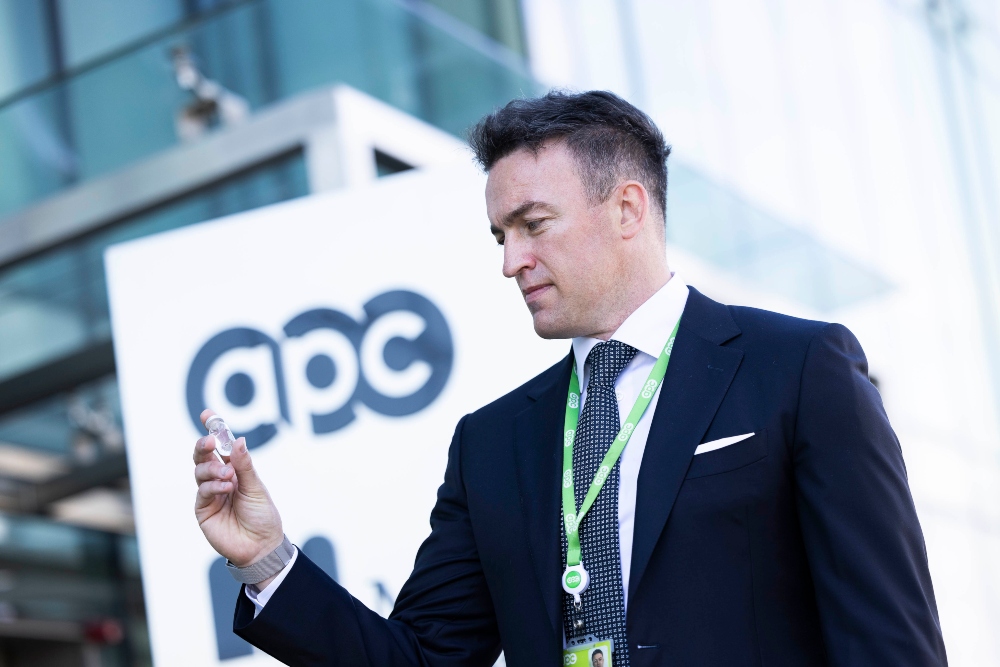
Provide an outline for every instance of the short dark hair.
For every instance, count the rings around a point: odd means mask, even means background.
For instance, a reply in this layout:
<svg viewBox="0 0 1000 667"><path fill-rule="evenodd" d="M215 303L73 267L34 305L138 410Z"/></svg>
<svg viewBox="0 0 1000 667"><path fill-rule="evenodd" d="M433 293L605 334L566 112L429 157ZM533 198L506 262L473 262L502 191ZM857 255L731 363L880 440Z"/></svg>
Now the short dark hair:
<svg viewBox="0 0 1000 667"><path fill-rule="evenodd" d="M650 193L655 206L666 216L667 162L671 150L660 131L646 113L609 91L593 91L578 93L553 90L541 97L514 100L481 119L469 132L469 143L481 167L488 173L497 161L522 148L536 153L545 142L554 139L564 140L577 161L581 177L593 202L604 202L622 180L633 179L642 183Z"/></svg>

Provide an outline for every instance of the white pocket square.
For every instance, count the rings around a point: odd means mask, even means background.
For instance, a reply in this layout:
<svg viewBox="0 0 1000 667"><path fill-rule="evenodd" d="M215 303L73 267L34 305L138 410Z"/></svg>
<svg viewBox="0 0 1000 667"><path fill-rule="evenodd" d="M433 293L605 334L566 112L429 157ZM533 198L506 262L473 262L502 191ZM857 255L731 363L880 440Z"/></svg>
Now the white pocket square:
<svg viewBox="0 0 1000 667"><path fill-rule="evenodd" d="M755 435L756 434L752 432L746 434L728 437L701 444L696 449L694 454L697 455L713 451L738 443Z"/></svg>

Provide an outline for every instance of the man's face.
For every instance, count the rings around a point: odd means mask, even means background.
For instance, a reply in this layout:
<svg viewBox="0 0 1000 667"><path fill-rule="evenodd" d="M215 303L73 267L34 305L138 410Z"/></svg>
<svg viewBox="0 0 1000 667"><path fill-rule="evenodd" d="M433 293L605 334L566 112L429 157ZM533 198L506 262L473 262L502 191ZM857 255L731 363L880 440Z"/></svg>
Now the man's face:
<svg viewBox="0 0 1000 667"><path fill-rule="evenodd" d="M604 658L603 653L595 651L592 655L592 663L593 667L604 667Z"/></svg>
<svg viewBox="0 0 1000 667"><path fill-rule="evenodd" d="M604 203L592 204L579 175L575 159L562 141L546 142L536 155L526 149L517 151L495 163L489 173L486 189L486 203L492 231L504 249L503 274L515 279L532 316L535 332L543 338L565 338L593 335L604 331L605 319L621 286L615 284L625 259L614 196Z"/></svg>

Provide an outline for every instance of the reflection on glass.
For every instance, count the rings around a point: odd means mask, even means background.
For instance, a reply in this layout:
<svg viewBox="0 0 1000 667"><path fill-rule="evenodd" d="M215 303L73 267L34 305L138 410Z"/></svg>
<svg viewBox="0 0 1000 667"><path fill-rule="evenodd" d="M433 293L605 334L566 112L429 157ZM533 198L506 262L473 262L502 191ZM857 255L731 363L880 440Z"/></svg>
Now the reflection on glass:
<svg viewBox="0 0 1000 667"><path fill-rule="evenodd" d="M103 665L150 665L146 623L141 584L136 563L137 546L134 537L109 534L60 524L41 518L0 515L0 620L7 628L5 648L16 651L22 627L30 627L35 636L44 637L62 636L59 646L80 648L84 641L84 633L100 624L117 634L111 644L98 649Z"/></svg>
<svg viewBox="0 0 1000 667"><path fill-rule="evenodd" d="M458 20L429 21L427 16L449 14L426 3L402 3L391 0L340 0L332 3L307 0L246 0L165 31L161 37L132 44L107 62L91 61L67 79L28 96L0 104L0 170L5 176L0 192L0 217L73 183L97 177L177 144L176 113L192 100L175 82L170 51L181 46L190 52L202 73L247 100L253 109L313 88L344 82L457 135L486 112L512 98L538 91L519 55ZM84 7L127 4L127 14L141 14L144 33L174 16L176 11L152 0L125 3L121 0L86 0L80 5L63 1L65 17L81 35L67 42L71 57L86 58L126 39L134 28L109 17L95 18ZM493 13L482 10L465 17L486 24ZM99 34L97 22L111 21L106 34ZM69 20L82 12L90 18ZM507 35L510 27L496 28Z"/></svg>
<svg viewBox="0 0 1000 667"><path fill-rule="evenodd" d="M117 383L113 375L78 387L70 392L35 402L25 407L0 415L0 477L24 478L17 470L5 465L12 458L6 451L17 449L31 449L52 457L51 474L45 477L40 468L32 481L40 482L63 472L75 465L88 464L103 456L123 452L122 425Z"/></svg>
<svg viewBox="0 0 1000 667"><path fill-rule="evenodd" d="M153 32L175 23L183 17L183 3L176 0L59 0L58 5L59 23L66 65L71 67L85 62Z"/></svg>
<svg viewBox="0 0 1000 667"><path fill-rule="evenodd" d="M879 273L830 247L808 233L755 206L698 172L682 164L673 164L670 171L667 235L669 241L702 257L724 270L754 283L765 292L780 294L820 311L830 311L882 293L891 287Z"/></svg>
<svg viewBox="0 0 1000 667"><path fill-rule="evenodd" d="M0 4L0 99L24 87L38 82L48 77L51 73L53 65L47 39L48 7L46 3L35 0L3 0Z"/></svg>
<svg viewBox="0 0 1000 667"><path fill-rule="evenodd" d="M110 338L110 325L103 265L103 250L111 244L250 209L306 194L308 189L302 155L297 153L282 158L116 225L105 230L0 271L0 338L5 342L0 348L0 381L29 369Z"/></svg>

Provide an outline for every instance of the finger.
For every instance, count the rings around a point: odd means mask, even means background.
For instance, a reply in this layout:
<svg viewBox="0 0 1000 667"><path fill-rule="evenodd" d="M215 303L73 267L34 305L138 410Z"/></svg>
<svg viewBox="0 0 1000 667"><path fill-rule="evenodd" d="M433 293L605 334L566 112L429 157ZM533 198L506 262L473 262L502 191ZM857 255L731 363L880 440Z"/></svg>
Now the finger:
<svg viewBox="0 0 1000 667"><path fill-rule="evenodd" d="M193 457L195 464L199 464L210 461L219 461L216 452L216 440L214 436L207 435L200 438L196 441Z"/></svg>
<svg viewBox="0 0 1000 667"><path fill-rule="evenodd" d="M216 414L215 412L210 409L204 409L200 415L200 419L203 425L205 425L208 419Z"/></svg>
<svg viewBox="0 0 1000 667"><path fill-rule="evenodd" d="M234 490L234 485L232 481L218 480L212 480L199 485L197 494L199 507L208 504L219 496L228 494Z"/></svg>
<svg viewBox="0 0 1000 667"><path fill-rule="evenodd" d="M215 480L226 480L231 481L234 474L233 467L215 460L196 465L195 470L195 480L199 485L205 482Z"/></svg>
<svg viewBox="0 0 1000 667"><path fill-rule="evenodd" d="M230 463L237 473L241 492L250 495L266 495L266 490L255 469L244 438L240 437L233 448L230 458Z"/></svg>
<svg viewBox="0 0 1000 667"><path fill-rule="evenodd" d="M203 424L207 426L207 421L217 413L210 409L204 409L200 415L200 418ZM229 457L220 453L217 446L217 441L215 441L216 446L215 449L215 458L222 461L224 463L228 463Z"/></svg>

